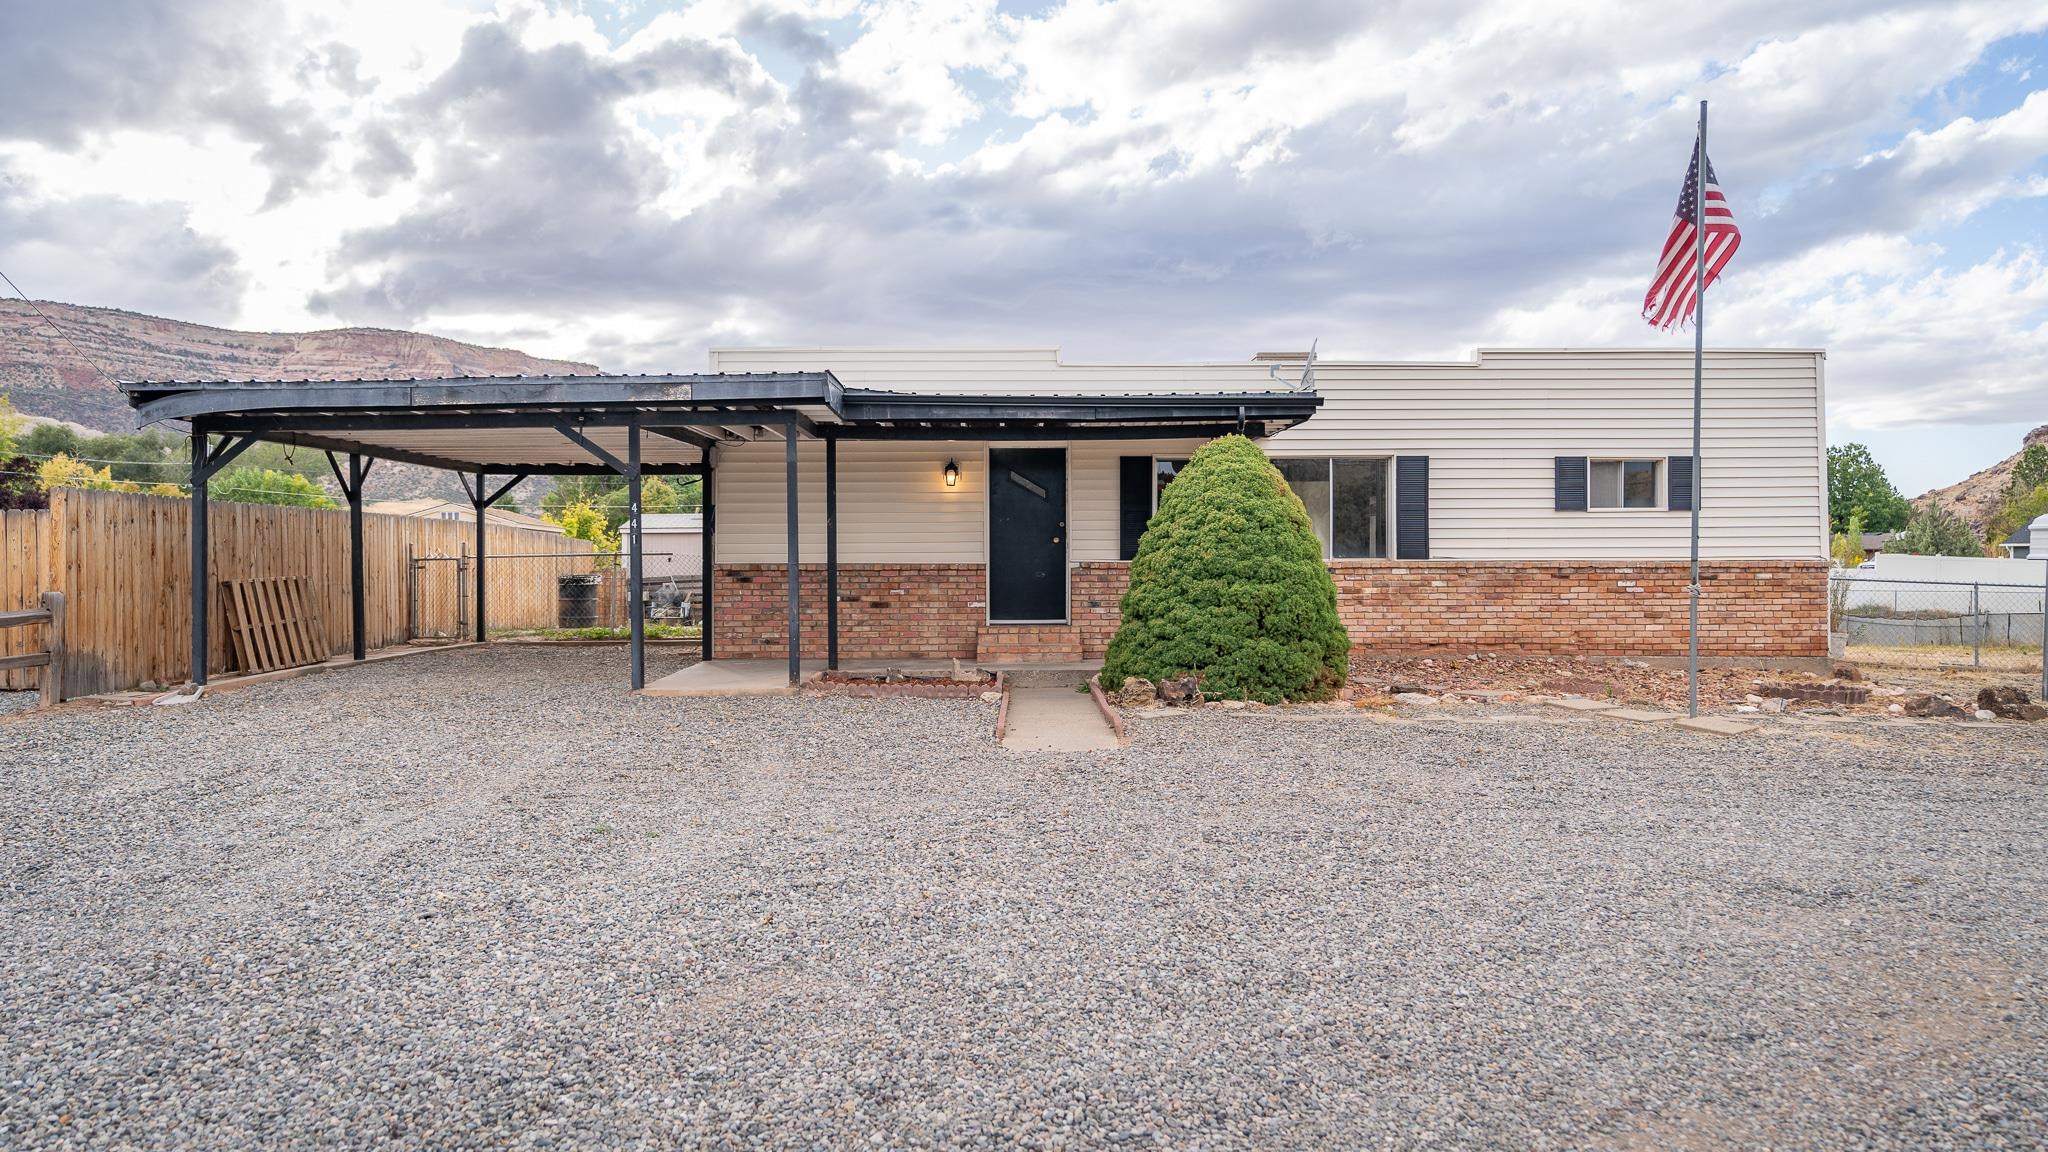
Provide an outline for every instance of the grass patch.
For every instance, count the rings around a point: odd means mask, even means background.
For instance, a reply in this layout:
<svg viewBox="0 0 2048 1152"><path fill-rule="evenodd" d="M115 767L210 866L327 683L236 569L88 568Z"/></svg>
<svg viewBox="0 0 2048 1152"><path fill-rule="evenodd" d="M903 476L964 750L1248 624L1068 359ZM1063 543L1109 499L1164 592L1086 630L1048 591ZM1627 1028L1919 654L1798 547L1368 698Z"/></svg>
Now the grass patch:
<svg viewBox="0 0 2048 1152"><path fill-rule="evenodd" d="M523 630L493 634L505 638L525 638L547 640L623 640L629 638L628 628L585 627ZM698 626L655 623L645 624L644 634L647 639L701 639L701 631Z"/></svg>

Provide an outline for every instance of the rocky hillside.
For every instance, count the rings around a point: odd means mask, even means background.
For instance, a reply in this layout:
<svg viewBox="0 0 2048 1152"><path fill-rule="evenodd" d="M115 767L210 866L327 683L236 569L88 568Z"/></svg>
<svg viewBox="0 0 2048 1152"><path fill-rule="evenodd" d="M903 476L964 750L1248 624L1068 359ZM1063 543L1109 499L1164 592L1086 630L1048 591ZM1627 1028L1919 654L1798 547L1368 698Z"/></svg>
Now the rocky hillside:
<svg viewBox="0 0 2048 1152"><path fill-rule="evenodd" d="M111 431L130 431L136 423L124 399L86 357L117 379L331 378L589 373L598 370L593 365L533 357L514 350L478 346L413 332L357 328L298 333L241 332L115 310L39 301L37 305L64 329L61 336L23 300L0 301L0 393L10 394L19 410Z"/></svg>
<svg viewBox="0 0 2048 1152"><path fill-rule="evenodd" d="M1913 501L1917 505L1932 499L1964 516L1975 530L1981 533L1989 520L2001 507L2004 491L2020 453L2016 451L2013 455L1992 466L1977 472L1956 484L1930 491ZM2021 448L2035 444L2048 444L2048 424L2032 430L2024 436Z"/></svg>

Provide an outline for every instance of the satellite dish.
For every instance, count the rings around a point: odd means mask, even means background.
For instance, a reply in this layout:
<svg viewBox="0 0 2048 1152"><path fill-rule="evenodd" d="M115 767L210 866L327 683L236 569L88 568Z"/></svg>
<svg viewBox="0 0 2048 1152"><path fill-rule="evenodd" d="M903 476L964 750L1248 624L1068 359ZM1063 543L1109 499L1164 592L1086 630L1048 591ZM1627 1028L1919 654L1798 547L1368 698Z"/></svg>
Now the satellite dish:
<svg viewBox="0 0 2048 1152"><path fill-rule="evenodd" d="M1317 349L1319 338L1312 341L1300 379L1296 381L1288 381L1280 376L1280 364L1269 365L1269 377L1289 385L1290 390L1297 392L1312 392L1314 388L1314 370L1317 357Z"/></svg>

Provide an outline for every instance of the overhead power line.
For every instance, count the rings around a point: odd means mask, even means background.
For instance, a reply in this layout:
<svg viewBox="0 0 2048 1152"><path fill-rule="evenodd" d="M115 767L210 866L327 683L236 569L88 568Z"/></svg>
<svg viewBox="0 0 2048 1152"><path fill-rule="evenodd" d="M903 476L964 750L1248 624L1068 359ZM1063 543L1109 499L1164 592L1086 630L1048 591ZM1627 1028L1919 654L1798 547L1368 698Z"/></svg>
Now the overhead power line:
<svg viewBox="0 0 2048 1152"><path fill-rule="evenodd" d="M4 281L13 292L28 304L72 350L110 385L118 388L119 382L77 344L48 313L44 312L37 303L18 287L12 279L0 269L0 281Z"/></svg>

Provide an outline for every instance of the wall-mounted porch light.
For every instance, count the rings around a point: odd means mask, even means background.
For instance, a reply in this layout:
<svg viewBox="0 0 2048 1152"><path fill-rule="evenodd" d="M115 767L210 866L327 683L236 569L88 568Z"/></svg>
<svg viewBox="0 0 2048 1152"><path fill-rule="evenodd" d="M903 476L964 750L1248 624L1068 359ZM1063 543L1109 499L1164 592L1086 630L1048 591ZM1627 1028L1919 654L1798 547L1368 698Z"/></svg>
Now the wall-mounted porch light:
<svg viewBox="0 0 2048 1152"><path fill-rule="evenodd" d="M947 487L956 487L959 477L959 469L955 460L949 458L943 469L944 482Z"/></svg>

